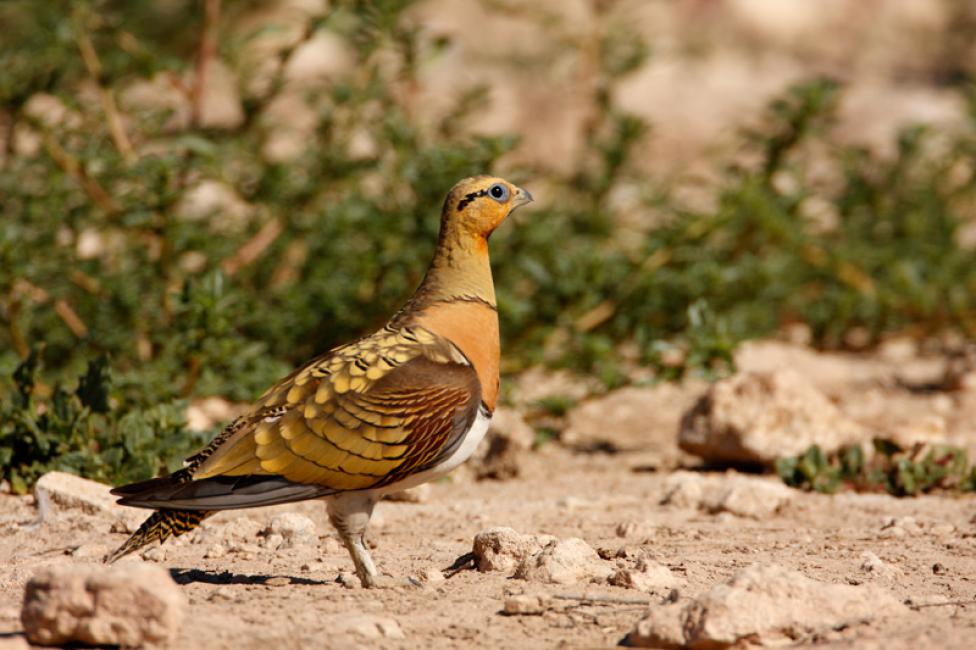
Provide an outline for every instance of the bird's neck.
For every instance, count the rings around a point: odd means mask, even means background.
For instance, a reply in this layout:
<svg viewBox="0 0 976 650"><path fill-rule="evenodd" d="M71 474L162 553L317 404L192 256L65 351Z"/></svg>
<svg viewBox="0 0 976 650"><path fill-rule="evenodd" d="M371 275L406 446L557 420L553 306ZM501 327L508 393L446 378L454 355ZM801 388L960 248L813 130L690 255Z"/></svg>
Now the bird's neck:
<svg viewBox="0 0 976 650"><path fill-rule="evenodd" d="M481 388L482 401L490 413L495 408L499 389L500 341L495 295L486 241L483 237L466 239L442 233L437 252L418 290L400 313L394 319L393 324L416 324L448 340L458 347L475 368Z"/></svg>
<svg viewBox="0 0 976 650"><path fill-rule="evenodd" d="M442 232L434 258L420 286L411 301L413 309L422 309L436 303L463 300L482 302L492 308L496 308L496 299L488 251L488 241L483 237L450 230Z"/></svg>

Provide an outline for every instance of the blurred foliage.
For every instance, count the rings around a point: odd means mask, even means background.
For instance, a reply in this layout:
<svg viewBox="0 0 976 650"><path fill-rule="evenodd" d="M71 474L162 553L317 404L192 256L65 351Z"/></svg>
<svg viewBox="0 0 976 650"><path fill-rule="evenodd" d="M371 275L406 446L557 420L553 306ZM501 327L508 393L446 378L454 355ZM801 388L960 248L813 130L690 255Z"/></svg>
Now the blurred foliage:
<svg viewBox="0 0 976 650"><path fill-rule="evenodd" d="M165 468L172 471L178 468L181 457L207 441L208 435L192 434L184 430L185 403L179 401L142 408L133 408L128 404L111 405L109 398L111 381L107 358L99 357L92 360L72 391L56 383L49 391L39 386L37 380L40 369L40 356L35 349L13 374L14 391L0 397L0 466L15 492L22 493L45 472L53 470L65 471L108 482L138 480Z"/></svg>
<svg viewBox="0 0 976 650"><path fill-rule="evenodd" d="M113 481L147 477L175 462L192 445L177 414L196 395L247 401L296 365L383 322L415 288L433 251L442 196L458 177L499 169L499 160L519 146L518 138L466 136L465 121L490 100L487 87L460 92L444 118L430 122L415 105L418 62L449 47L409 19L410 0L335 0L326 16L310 16L299 40L272 55L271 76L253 89L246 45L275 26L241 34L227 26L260 3L224 3L220 24L208 24L203 7L213 2L126 3L119 0L1 2L0 155L0 469L22 491L45 467L60 467ZM630 381L637 366L650 366L663 378L725 373L737 342L805 322L819 345L869 344L898 329L926 335L951 327L972 334L976 312L976 266L955 239L961 216L976 192L976 100L968 94L974 121L952 135L920 127L903 132L891 157L839 144L830 129L841 89L826 80L798 85L773 102L748 133L734 162L721 169L716 188L697 188L701 208L689 209L676 188L656 186L641 174L635 156L652 131L613 103L616 82L639 67L652 50L626 24L595 25L586 48L590 110L579 151L566 173L524 166L504 173L520 183L545 187L551 201L520 213L492 242L507 373L541 363L593 374L609 388ZM304 154L287 164L268 160L261 151L275 127L267 110L287 88L282 69L299 46L324 30L347 43L353 59L350 71L307 92L315 127ZM204 128L194 110L181 118L165 108L118 108L125 90L146 79L183 95L192 109L199 93L192 74L210 37L219 57L240 73L243 118L235 128ZM248 209L185 217L184 201L206 181L231 189ZM623 231L617 225L636 214L645 227Z"/></svg>
<svg viewBox="0 0 976 650"><path fill-rule="evenodd" d="M816 445L797 457L777 459L776 472L786 484L793 487L830 494L845 489L867 492L885 492L897 496L913 496L935 490L976 491L976 466L970 464L965 449L946 445L927 446L922 445L906 450L887 439L874 439L874 453L868 458L861 446L847 446L829 457Z"/></svg>

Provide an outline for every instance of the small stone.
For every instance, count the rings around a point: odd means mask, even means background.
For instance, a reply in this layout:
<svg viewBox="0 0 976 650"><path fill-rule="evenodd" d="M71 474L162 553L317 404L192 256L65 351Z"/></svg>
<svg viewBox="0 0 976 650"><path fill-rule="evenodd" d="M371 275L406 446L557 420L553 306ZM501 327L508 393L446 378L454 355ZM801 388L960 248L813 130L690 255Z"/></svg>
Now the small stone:
<svg viewBox="0 0 976 650"><path fill-rule="evenodd" d="M290 578L282 576L277 576L266 579L264 583L265 585L274 587L277 586L284 586L292 584L292 582Z"/></svg>
<svg viewBox="0 0 976 650"><path fill-rule="evenodd" d="M586 507L588 503L586 500L575 496L568 496L561 498L557 501L557 505L560 507L570 511L574 511Z"/></svg>
<svg viewBox="0 0 976 650"><path fill-rule="evenodd" d="M159 545L161 546L153 546L141 553L141 557L145 560L153 562L161 562L165 561L167 554L166 547Z"/></svg>
<svg viewBox="0 0 976 650"><path fill-rule="evenodd" d="M296 512L287 512L276 515L265 530L268 541L275 537L280 537L279 545L271 548L288 548L303 545L313 545L317 543L316 524L308 517Z"/></svg>
<svg viewBox="0 0 976 650"><path fill-rule="evenodd" d="M616 526L615 532L618 537L625 538L633 535L640 530L640 524L632 519L621 523Z"/></svg>
<svg viewBox="0 0 976 650"><path fill-rule="evenodd" d="M252 556L260 554L262 550L258 545L251 543L230 543L227 548L228 552L243 555L252 555Z"/></svg>
<svg viewBox="0 0 976 650"><path fill-rule="evenodd" d="M337 577L337 582L347 589L356 589L361 587L361 581L354 574L346 572L341 572Z"/></svg>
<svg viewBox="0 0 976 650"><path fill-rule="evenodd" d="M902 538L907 535L906 531L902 528L898 526L890 526L883 529L880 534L879 537L887 539L894 538Z"/></svg>
<svg viewBox="0 0 976 650"><path fill-rule="evenodd" d="M421 583L428 584L434 584L443 582L446 579L441 571L432 567L427 567L420 569L417 573L417 578Z"/></svg>
<svg viewBox="0 0 976 650"><path fill-rule="evenodd" d="M595 579L606 579L613 571L612 567L602 560L593 548L580 538L568 538L550 543L537 553L523 559L515 571L514 578L538 582L567 585Z"/></svg>
<svg viewBox="0 0 976 650"><path fill-rule="evenodd" d="M666 566L642 557L633 568L618 568L608 579L609 584L639 591L668 593L680 585L681 581Z"/></svg>
<svg viewBox="0 0 976 650"><path fill-rule="evenodd" d="M725 648L742 645L783 645L841 628L866 624L879 619L906 616L906 607L887 591L871 584L857 586L823 583L776 565L755 564L741 571L725 584L719 585L686 603L677 602L652 607L626 638L631 647L668 647Z"/></svg>
<svg viewBox="0 0 976 650"><path fill-rule="evenodd" d="M507 615L541 615L551 608L551 598L544 595L536 595L522 594L507 597L504 602L503 613Z"/></svg>
<svg viewBox="0 0 976 650"><path fill-rule="evenodd" d="M508 571L514 569L527 557L541 551L545 545L555 541L555 537L547 535L522 535L510 528L498 527L481 531L474 537L473 552L476 557L479 571Z"/></svg>
<svg viewBox="0 0 976 650"><path fill-rule="evenodd" d="M263 545L266 548L274 551L280 549L284 544L284 539L282 535L275 533L273 533L268 535L264 538Z"/></svg>
<svg viewBox="0 0 976 650"><path fill-rule="evenodd" d="M224 601L232 601L236 600L236 595L233 589L226 585L218 586L209 596L208 599L213 602Z"/></svg>
<svg viewBox="0 0 976 650"><path fill-rule="evenodd" d="M860 569L868 573L881 577L894 577L902 573L895 567L886 563L882 560L874 553L870 551L864 551L861 555L861 561Z"/></svg>
<svg viewBox="0 0 976 650"><path fill-rule="evenodd" d="M227 554L227 549L223 545L219 544L212 544L205 552L203 557L207 559L218 559L223 557Z"/></svg>
<svg viewBox="0 0 976 650"><path fill-rule="evenodd" d="M945 575L948 573L948 569L942 564L937 562L932 565L932 571L934 575Z"/></svg>
<svg viewBox="0 0 976 650"><path fill-rule="evenodd" d="M95 543L87 543L79 546L72 551L71 555L76 558L83 559L100 559L106 556L109 549L107 545Z"/></svg>
<svg viewBox="0 0 976 650"><path fill-rule="evenodd" d="M365 614L347 617L342 626L347 631L369 639L378 639L382 638L400 640L406 638L397 621L391 618Z"/></svg>
<svg viewBox="0 0 976 650"><path fill-rule="evenodd" d="M74 643L133 647L168 643L176 634L182 621L186 604L184 596L167 571L157 566L141 564L114 565L74 565L51 567L40 571L27 582L21 618L27 637L32 643L44 645L60 645Z"/></svg>

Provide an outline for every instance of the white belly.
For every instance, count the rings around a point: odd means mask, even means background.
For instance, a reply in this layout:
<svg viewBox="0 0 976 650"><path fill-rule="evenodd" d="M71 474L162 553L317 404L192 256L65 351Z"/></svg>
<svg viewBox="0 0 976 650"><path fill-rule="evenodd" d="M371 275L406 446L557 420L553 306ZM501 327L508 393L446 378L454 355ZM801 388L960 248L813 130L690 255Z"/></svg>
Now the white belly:
<svg viewBox="0 0 976 650"><path fill-rule="evenodd" d="M376 491L382 493L401 490L425 483L445 475L465 462L474 452L487 433L492 417L479 408L476 418L458 446L452 453L438 464L422 472L407 477L391 485L382 488Z"/></svg>

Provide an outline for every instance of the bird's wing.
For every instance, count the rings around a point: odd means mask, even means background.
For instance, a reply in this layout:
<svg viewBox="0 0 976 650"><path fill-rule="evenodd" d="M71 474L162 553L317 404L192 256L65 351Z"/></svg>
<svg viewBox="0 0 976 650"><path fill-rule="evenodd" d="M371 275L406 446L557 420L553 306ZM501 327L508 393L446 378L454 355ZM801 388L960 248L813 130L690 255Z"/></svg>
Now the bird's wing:
<svg viewBox="0 0 976 650"><path fill-rule="evenodd" d="M172 477L179 480L156 479L116 491L128 505L218 509L265 505L336 492L382 486L437 464L455 449L476 417L482 394L475 370L455 345L418 326L399 329L385 328L373 336L335 350L293 373L263 395L252 414L239 419Z"/></svg>

